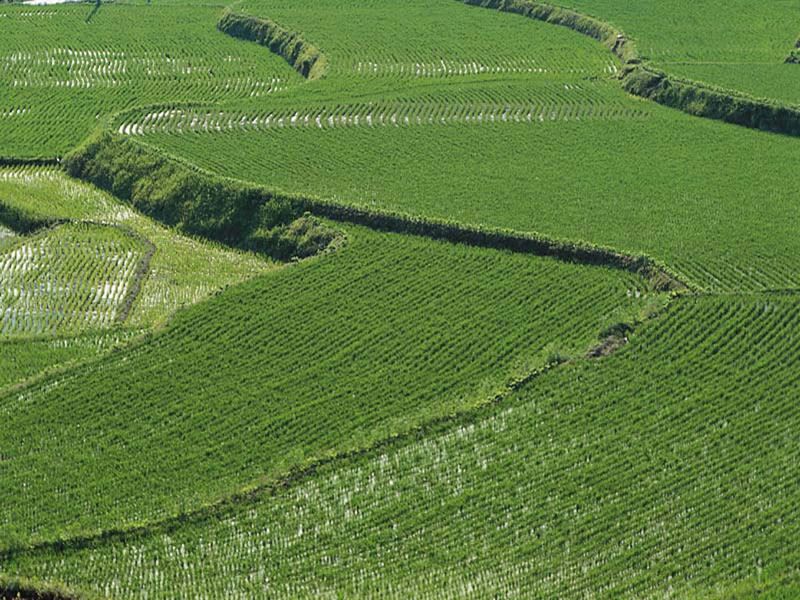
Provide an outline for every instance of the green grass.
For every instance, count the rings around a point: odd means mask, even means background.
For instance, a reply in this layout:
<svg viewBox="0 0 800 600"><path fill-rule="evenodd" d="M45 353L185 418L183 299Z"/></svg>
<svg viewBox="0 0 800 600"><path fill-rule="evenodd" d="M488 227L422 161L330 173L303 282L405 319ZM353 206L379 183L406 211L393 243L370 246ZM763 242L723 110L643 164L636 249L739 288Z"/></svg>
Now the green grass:
<svg viewBox="0 0 800 600"><path fill-rule="evenodd" d="M0 497L0 538L5 546L134 524L192 509L259 482L266 483L314 460L373 443L432 419L482 404L504 391L509 383L561 355L583 356L606 327L632 318L647 305L659 303L635 276L601 268L352 228L348 246L334 254L286 268L245 283L177 315L162 333L91 364L0 399L1 420L18 435L0 441L2 479L7 493Z"/></svg>
<svg viewBox="0 0 800 600"><path fill-rule="evenodd" d="M608 358L565 365L530 382L505 402L427 436L324 467L283 491L250 500L212 517L188 522L178 529L104 542L82 549L36 553L7 563L12 573L56 579L117 598L320 597L483 597L636 598L685 597L699 590L734 590L742 582L771 581L797 565L798 493L792 474L800 457L797 444L798 318L796 296L684 298L663 317L639 331L626 348Z"/></svg>
<svg viewBox="0 0 800 600"><path fill-rule="evenodd" d="M560 3L612 23L636 41L640 53L667 72L762 97L772 98L800 105L800 77L792 66L783 64L796 42L800 28L800 7L791 0L771 0L767 2L751 2L747 0L734 0L721 4L712 0L666 0L655 3L613 0L568 0Z"/></svg>
<svg viewBox="0 0 800 600"><path fill-rule="evenodd" d="M205 241L192 239L158 225L115 198L79 181L71 179L58 170L45 168L0 168L0 208L5 207L24 215L23 221L46 222L54 220L89 221L128 227L157 247L140 291L127 322L136 327L149 327L161 323L177 309L196 303L228 285L233 285L274 268L276 264L252 254L236 251Z"/></svg>

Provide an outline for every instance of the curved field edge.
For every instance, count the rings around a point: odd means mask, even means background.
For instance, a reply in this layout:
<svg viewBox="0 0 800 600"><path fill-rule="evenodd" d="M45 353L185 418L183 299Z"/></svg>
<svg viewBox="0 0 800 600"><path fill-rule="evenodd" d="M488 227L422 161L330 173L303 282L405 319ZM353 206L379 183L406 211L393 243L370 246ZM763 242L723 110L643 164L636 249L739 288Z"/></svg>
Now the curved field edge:
<svg viewBox="0 0 800 600"><path fill-rule="evenodd" d="M755 98L739 92L672 76L649 65L641 58L634 41L612 25L575 11L531 0L460 0L466 4L519 14L534 19L565 27L598 40L623 61L623 67L620 76L623 88L629 93L693 115L756 129L800 137L800 107L765 99Z"/></svg>
<svg viewBox="0 0 800 600"><path fill-rule="evenodd" d="M542 366L512 379L490 397L474 406L456 411L450 414L425 420L401 432L389 435L364 446L332 453L304 464L291 467L284 475L264 482L256 482L241 488L215 501L206 503L192 509L161 519L60 538L4 548L0 548L0 569L4 563L13 563L16 558L43 552L72 552L101 547L106 544L144 538L154 535L175 533L188 526L199 525L211 519L220 519L237 513L248 505L282 494L296 486L312 479L319 471L326 471L363 460L367 460L431 437L447 434L457 428L474 426L498 410L503 404L530 384L560 369L583 362L593 362L616 353L627 345L629 336L640 328L652 324L666 313L671 304L666 304L653 313L646 312L633 321L617 324L599 333L599 343L582 356L571 358L556 353ZM152 334L147 334L133 341L134 346L142 346ZM72 596L63 600L82 600L85 596Z"/></svg>
<svg viewBox="0 0 800 600"><path fill-rule="evenodd" d="M227 11L217 23L217 28L222 32L236 38L254 42L266 47L272 52L284 58L300 75L309 80L321 79L326 73L328 59L319 48L305 40L300 34L289 30L269 19L248 16Z"/></svg>
<svg viewBox="0 0 800 600"><path fill-rule="evenodd" d="M315 198L294 196L215 175L136 140L106 132L81 147L65 159L65 168L71 176L87 181L131 203L147 215L190 232L235 245L243 242L252 249L259 249L259 239L265 229L285 227L286 223L307 213L336 221L361 225L379 231L410 234L457 243L556 258L568 262L614 268L639 275L659 291L679 291L691 288L665 265L645 255L628 255L607 247L581 242L575 242L505 229L466 225L448 220L418 217L403 213L372 209ZM334 240L330 234L321 242L301 242L299 247L319 251ZM198 189L205 190L198 201Z"/></svg>
<svg viewBox="0 0 800 600"><path fill-rule="evenodd" d="M400 590L418 575L430 597L438 597L425 573L409 573L405 566L453 568L456 581L482 583L480 566L458 560L465 553L478 553L485 567L520 577L510 584L537 596L526 571L514 571L516 551L531 564L530 578L556 587L540 597L663 597L667 587L678 597L707 597L713 593L760 588L770 580L778 592L791 565L779 550L796 528L794 490L784 474L793 457L772 463L783 447L796 452L791 440L793 421L791 383L798 377L775 362L791 344L780 333L793 331L797 321L793 295L749 298L685 298L672 305L673 318L652 323L623 351L606 361L573 363L534 380L513 401L485 409L476 420L450 426L437 441L436 430L390 450L317 469L310 481L297 481L283 498L261 497L257 506L236 506L223 520L200 522L203 541L220 542L214 563L188 520L177 536L172 528L157 540L123 539L93 554L104 541L96 540L84 556L60 558L57 551L9 560L8 568L56 576L77 574L74 584L101 585L110 580L122 590L134 590L147 575L139 565L129 581L131 558L144 566L158 557L173 557L170 565L160 562L168 582L194 585L197 564L230 575L214 589L202 587L207 597L225 597L220 588L246 579L257 586L240 588L258 598L258 565L269 565L289 576L287 597L307 597L316 584L306 569L332 564L338 568L320 571L319 586L331 596L361 596L356 591ZM601 589L598 577L624 564L633 565L632 578ZM708 538L728 506L737 519L725 519L720 543ZM755 358L750 350L767 329L772 341ZM159 597L182 597L162 581L152 583ZM407 577L373 586L352 587L393 573ZM480 536L464 547L462 535L441 535L449 527ZM757 574L758 556L764 556L763 580L750 587L746 581ZM497 556L480 543L485 537L504 548ZM538 568L538 549L550 550L550 561ZM765 383L754 398L742 382ZM747 481L763 477L773 496ZM756 543L741 553L732 551L749 538ZM566 577L551 577L563 558ZM385 559L380 568L363 568L378 556ZM109 549L120 562L97 559ZM598 436L588 433L591 423L603 423ZM503 551L513 564L503 572ZM514 597L507 589L487 596ZM415 561L432 555L440 560L424 563ZM415 521L416 508L429 518ZM295 513L284 526L283 511ZM621 553L604 559L609 547ZM731 593L720 593L720 597L748 597ZM533 534L531 524L546 525ZM773 544L769 533L782 533ZM320 531L309 525L320 519Z"/></svg>

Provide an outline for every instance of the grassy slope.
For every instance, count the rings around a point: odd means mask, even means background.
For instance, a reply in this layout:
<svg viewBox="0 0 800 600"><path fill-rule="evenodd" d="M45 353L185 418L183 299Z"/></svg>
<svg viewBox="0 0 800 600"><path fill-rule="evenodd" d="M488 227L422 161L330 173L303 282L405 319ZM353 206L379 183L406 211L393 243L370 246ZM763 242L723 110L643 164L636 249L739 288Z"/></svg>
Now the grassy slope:
<svg viewBox="0 0 800 600"><path fill-rule="evenodd" d="M426 438L328 466L286 490L243 505L221 516L188 524L176 531L103 544L83 551L35 555L11 564L24 573L51 577L121 598L150 597L441 597L443 593L476 597L661 597L669 593L682 597L691 590L726 589L738 580L767 580L796 564L799 496L791 474L799 457L797 448L798 316L795 296L688 298L678 301L663 318L638 332L629 346L612 357L568 365L536 378L506 402Z"/></svg>
<svg viewBox="0 0 800 600"><path fill-rule="evenodd" d="M773 98L786 102L800 105L800 78L794 65L783 64L797 40L800 20L800 6L792 0L771 0L767 2L751 2L747 0L733 0L722 5L714 0L669 0L652 3L612 0L565 0L562 4L611 22L636 40L640 52L655 64L670 73L744 92L759 97Z"/></svg>
<svg viewBox="0 0 800 600"><path fill-rule="evenodd" d="M8 427L25 434L0 444L7 461L0 466L7 491L0 527L5 545L160 517L228 494L257 480L269 479L316 458L376 441L426 420L486 402L512 379L543 365L554 353L583 354L603 327L627 318L645 301L629 297L640 284L635 277L603 269L570 265L551 260L353 229L350 246L336 254L261 277L177 315L168 328L145 343L57 379L0 400L0 412Z"/></svg>

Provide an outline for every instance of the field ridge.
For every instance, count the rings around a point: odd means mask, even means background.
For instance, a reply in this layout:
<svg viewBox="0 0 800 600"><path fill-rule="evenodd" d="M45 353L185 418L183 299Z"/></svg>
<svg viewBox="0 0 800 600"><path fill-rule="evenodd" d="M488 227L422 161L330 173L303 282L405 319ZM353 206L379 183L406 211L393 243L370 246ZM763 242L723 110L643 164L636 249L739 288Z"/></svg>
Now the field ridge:
<svg viewBox="0 0 800 600"><path fill-rule="evenodd" d="M624 66L620 74L623 88L630 93L696 116L718 120L746 127L795 136L800 136L800 107L772 100L755 98L743 93L710 85L705 83L676 77L648 65L638 52L634 41L610 24L577 12L533 0L461 0L467 4L519 14L527 17L566 27L600 41L623 61Z"/></svg>
<svg viewBox="0 0 800 600"><path fill-rule="evenodd" d="M243 207L237 204L237 209L246 211L236 221L247 221L266 203L288 205L293 216L308 213L336 221L366 226L373 230L412 234L428 238L560 259L567 262L615 268L640 275L658 289L664 291L677 291L691 289L692 285L683 281L666 266L648 256L627 254L599 245L552 238L535 233L524 233L505 229L463 224L446 220L423 217L380 209L367 208L306 196L296 196L215 175L185 161L118 134L106 133L100 139L88 144L66 159L67 172L121 197L154 218L164 220L162 214L174 214L173 206L180 206L195 196L198 181L204 181L212 191L208 202L215 210L226 209L238 197L247 197L247 204ZM152 169L143 169L138 179L131 179L126 170L125 191L119 192L117 168L137 163L159 166L183 182L184 186L170 189L170 195L157 210L148 212L149 204L137 203L135 189L148 189L144 182L152 177ZM232 244L241 239L242 231L228 234L213 227L193 232Z"/></svg>
<svg viewBox="0 0 800 600"><path fill-rule="evenodd" d="M321 79L326 73L328 59L319 48L305 40L300 34L289 30L270 19L248 16L227 11L217 24L217 28L222 32L236 38L252 41L266 47L272 52L284 58L300 75L309 80Z"/></svg>

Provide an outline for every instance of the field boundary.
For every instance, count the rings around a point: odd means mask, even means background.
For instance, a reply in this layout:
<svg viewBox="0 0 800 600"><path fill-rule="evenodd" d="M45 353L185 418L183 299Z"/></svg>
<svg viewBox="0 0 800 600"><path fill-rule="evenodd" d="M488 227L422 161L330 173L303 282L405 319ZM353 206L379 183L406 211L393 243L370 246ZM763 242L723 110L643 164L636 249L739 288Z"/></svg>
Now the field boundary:
<svg viewBox="0 0 800 600"><path fill-rule="evenodd" d="M298 33L290 30L269 19L240 14L227 11L217 23L218 30L233 37L254 42L266 47L272 52L282 57L303 77L309 80L316 80L323 77L327 69L327 58L318 47L308 42Z"/></svg>
<svg viewBox="0 0 800 600"><path fill-rule="evenodd" d="M634 41L630 39L620 30L608 23L572 10L532 0L460 0L465 4L523 15L530 18L565 27L593 38L603 44L623 62L620 78L625 91L668 107L677 109L692 115L726 122L750 128L800 137L800 107L765 99L756 98L743 93L673 76L651 66L641 57ZM795 50L790 56L800 61L800 57Z"/></svg>
<svg viewBox="0 0 800 600"><path fill-rule="evenodd" d="M286 212L281 222L306 214L322 217L335 221L361 225L380 231L409 234L456 243L555 258L568 262L619 269L639 275L659 291L682 292L693 288L666 266L646 255L626 254L600 245L556 239L534 233L526 233L505 229L463 224L449 220L417 217L403 213L362 207L309 197L295 196L213 174L183 160L126 137L107 132L64 159L64 165L69 175L89 182L132 204L147 215L168 225L178 225L189 232L230 244L247 246L259 217L266 207L271 211ZM163 173L168 184L167 190L154 189L151 178ZM186 209L197 198L199 189L205 190L204 204ZM195 212L202 212L203 221L196 224ZM137 173L136 164L144 166Z"/></svg>
<svg viewBox="0 0 800 600"><path fill-rule="evenodd" d="M115 319L115 324L122 325L126 322L141 291L142 286L150 271L150 264L157 249L154 243L142 234L127 226L119 224L92 220L50 219L37 219L11 208L0 199L0 223L5 224L22 236L34 235L46 229L53 229L66 225L86 225L95 227L112 228L142 245L144 249L143 256L138 262L130 285L126 291Z"/></svg>

